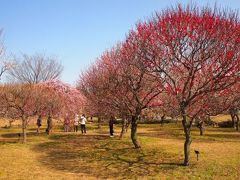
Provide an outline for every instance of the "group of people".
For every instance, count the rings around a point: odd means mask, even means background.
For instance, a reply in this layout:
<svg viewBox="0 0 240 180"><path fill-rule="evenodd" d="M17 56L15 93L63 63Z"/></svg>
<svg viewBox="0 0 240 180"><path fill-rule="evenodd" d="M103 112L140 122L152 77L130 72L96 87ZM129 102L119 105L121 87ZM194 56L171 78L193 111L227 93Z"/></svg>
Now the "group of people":
<svg viewBox="0 0 240 180"><path fill-rule="evenodd" d="M80 118L78 114L76 114L73 122L74 132L78 132L79 124L81 129L82 134L86 134L86 125L87 119L84 114L83 114ZM68 114L66 114L64 121L64 130L65 132L69 132L71 128L71 123L70 118Z"/></svg>
<svg viewBox="0 0 240 180"><path fill-rule="evenodd" d="M78 116L80 115L76 115L74 121L74 132L77 132L78 130L79 125L80 125L82 134L86 134L86 125L87 119L84 114L80 117ZM71 128L71 122L68 114L67 113L64 119L64 132L69 132ZM47 120L47 124L46 133L49 135L51 133L53 125L52 118L49 114ZM42 117L43 116L39 115L37 121L36 126L37 124L37 131L38 135L40 133L40 129L42 125Z"/></svg>
<svg viewBox="0 0 240 180"><path fill-rule="evenodd" d="M86 134L86 125L87 119L83 113L82 116L78 117L80 116L77 114L76 114L73 122L73 126L74 132L78 132L79 126L80 125L81 130L82 134ZM68 114L67 113L64 119L64 132L70 132L72 123L71 122L70 118ZM113 125L115 124L116 120L114 116L111 116L110 120L109 121L109 127L110 137L113 137L114 132ZM47 124L46 133L49 135L51 133L53 125L52 121L52 117L49 115L47 119ZM43 116L39 115L37 121L37 133L40 133L40 128L42 125L42 117Z"/></svg>
<svg viewBox="0 0 240 180"><path fill-rule="evenodd" d="M47 125L46 132L48 135L51 133L53 125L52 119L51 115L48 115L47 121ZM38 135L40 132L40 128L42 125L42 117L43 116L39 115L37 121L37 131Z"/></svg>

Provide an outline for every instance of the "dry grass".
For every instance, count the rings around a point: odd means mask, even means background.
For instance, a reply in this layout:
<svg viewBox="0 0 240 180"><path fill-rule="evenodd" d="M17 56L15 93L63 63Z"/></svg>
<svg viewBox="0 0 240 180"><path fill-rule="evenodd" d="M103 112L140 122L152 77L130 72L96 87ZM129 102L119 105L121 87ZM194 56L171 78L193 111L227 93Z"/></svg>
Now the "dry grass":
<svg viewBox="0 0 240 180"><path fill-rule="evenodd" d="M137 179L147 179L151 178L156 179L240 179L240 134L231 129L209 128L206 132L205 136L200 137L197 129L193 129L193 141L191 151L191 165L187 167L182 166L183 156L183 144L184 138L181 126L174 124L164 125L162 128L159 124L151 125L140 125L138 136L143 149L134 149L129 138L129 133L126 134L123 140L118 140L117 136L111 139L108 135L108 130L105 126L100 130L96 129L96 125L88 125L89 129L88 134L84 136L79 133L64 133L59 129L55 129L55 132L49 137L44 134L36 135L35 129L30 129L28 135L28 143L24 144L18 143L17 133L20 129L16 128L10 129L0 128L0 179L97 179ZM197 161L194 153L194 149L200 150L200 159ZM116 132L120 133L120 127L116 127Z"/></svg>
<svg viewBox="0 0 240 180"><path fill-rule="evenodd" d="M230 121L231 121L231 116L229 115L225 115L221 114L223 115L211 116L211 119L216 122Z"/></svg>

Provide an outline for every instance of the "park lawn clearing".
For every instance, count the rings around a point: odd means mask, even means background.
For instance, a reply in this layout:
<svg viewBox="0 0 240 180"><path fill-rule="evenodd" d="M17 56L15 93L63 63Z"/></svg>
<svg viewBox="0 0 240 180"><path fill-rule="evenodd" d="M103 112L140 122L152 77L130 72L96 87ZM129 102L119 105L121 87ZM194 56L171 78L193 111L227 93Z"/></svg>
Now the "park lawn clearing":
<svg viewBox="0 0 240 180"><path fill-rule="evenodd" d="M232 116L228 115L221 114L216 116L211 116L211 118L214 122L218 122L231 121L231 117Z"/></svg>
<svg viewBox="0 0 240 180"><path fill-rule="evenodd" d="M52 135L48 136L42 133L38 136L33 128L28 131L28 140L27 144L18 143L17 132L21 132L21 129L17 128L8 129L0 128L0 179L94 179L98 178L103 179L125 179L123 178L134 179L153 178L162 179L240 179L240 134L233 129L207 128L204 136L199 136L198 129L193 129L193 141L191 147L191 165L187 167L182 166L183 158L183 148L184 136L180 125L173 124L169 124L162 126L158 124L139 125L138 134L142 149L134 149L129 136L129 131L121 141L116 137L110 138L108 134L108 129L106 125L99 129L93 124L88 126L90 130L86 136L79 133L64 133L60 129L56 129ZM200 151L199 161L197 161L194 152L195 149ZM121 128L118 124L115 128L116 133L120 132Z"/></svg>

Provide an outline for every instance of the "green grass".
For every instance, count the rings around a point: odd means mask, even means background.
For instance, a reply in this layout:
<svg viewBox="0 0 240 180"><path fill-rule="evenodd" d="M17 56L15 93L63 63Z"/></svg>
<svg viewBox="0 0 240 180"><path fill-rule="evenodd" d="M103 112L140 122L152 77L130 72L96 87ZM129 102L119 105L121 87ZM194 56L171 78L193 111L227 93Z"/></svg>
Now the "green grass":
<svg viewBox="0 0 240 180"><path fill-rule="evenodd" d="M240 134L233 129L207 128L204 136L199 136L198 129L193 129L193 141L191 147L191 165L187 167L182 166L183 156L183 145L184 139L183 132L180 125L172 124L163 125L163 127L158 124L139 125L138 132L138 137L143 149L134 149L129 137L129 131L121 141L117 137L111 138L108 135L108 128L104 125L99 131L94 124L88 125L89 130L87 135L82 135L79 133L65 133L56 128L52 135L48 136L43 133L37 135L34 128L30 127L28 131L28 144L23 144L18 141L17 133L22 131L18 128L7 129L5 128L0 128L0 179L98 179L96 178L105 179L168 179L240 179ZM195 148L200 151L200 158L197 162L194 152ZM120 126L115 126L115 131L118 135L121 129Z"/></svg>

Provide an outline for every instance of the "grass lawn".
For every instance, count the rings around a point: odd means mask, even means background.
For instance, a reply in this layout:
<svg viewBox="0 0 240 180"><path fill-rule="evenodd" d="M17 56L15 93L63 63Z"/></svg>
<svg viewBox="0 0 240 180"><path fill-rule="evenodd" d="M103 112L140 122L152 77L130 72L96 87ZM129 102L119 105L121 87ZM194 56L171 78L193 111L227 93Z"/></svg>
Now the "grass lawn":
<svg viewBox="0 0 240 180"><path fill-rule="evenodd" d="M216 122L230 121L231 121L231 116L230 115L226 115L220 114L222 115L212 116L211 115L211 119Z"/></svg>
<svg viewBox="0 0 240 180"><path fill-rule="evenodd" d="M28 144L23 144L19 142L17 133L22 131L17 127L9 129L3 128L0 129L0 179L97 179L150 179L240 179L240 134L233 129L207 128L205 135L201 137L197 129L193 129L193 141L191 147L191 165L187 167L182 166L183 158L183 145L184 139L183 132L180 125L172 124L167 124L162 127L157 124L139 125L138 134L142 149L134 149L129 137L129 131L121 141L117 136L111 139L108 135L108 128L105 126L98 130L94 124L88 125L88 135L82 135L79 133L64 133L59 129L55 129L52 135L48 136L44 133L37 135L31 126L28 130ZM198 162L194 153L195 149L200 151L200 157ZM115 126L115 131L118 135L120 131L120 126Z"/></svg>

